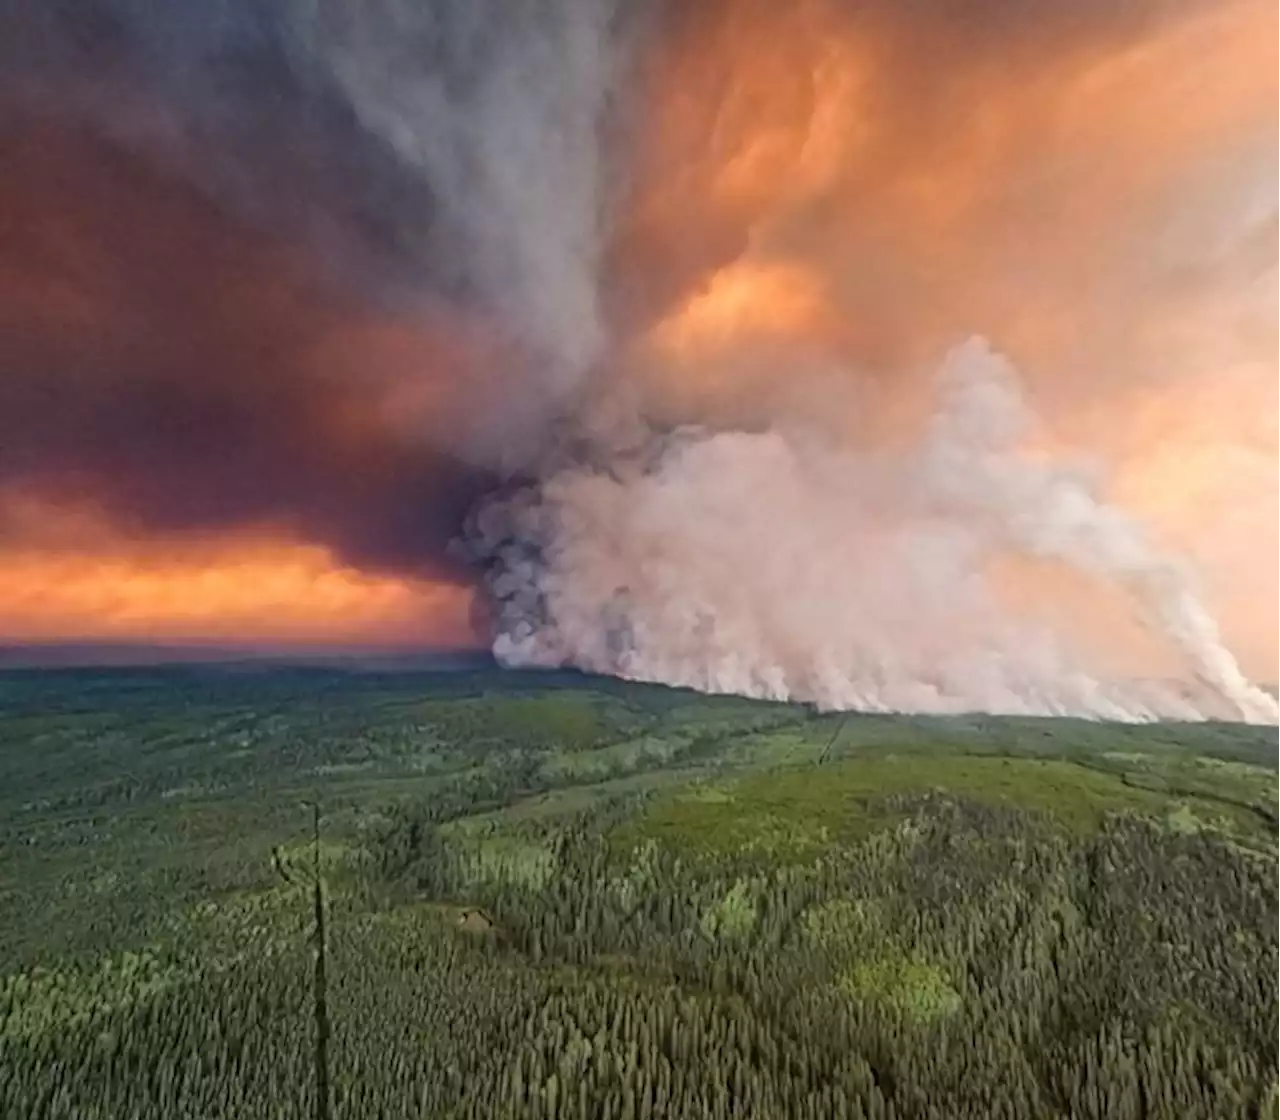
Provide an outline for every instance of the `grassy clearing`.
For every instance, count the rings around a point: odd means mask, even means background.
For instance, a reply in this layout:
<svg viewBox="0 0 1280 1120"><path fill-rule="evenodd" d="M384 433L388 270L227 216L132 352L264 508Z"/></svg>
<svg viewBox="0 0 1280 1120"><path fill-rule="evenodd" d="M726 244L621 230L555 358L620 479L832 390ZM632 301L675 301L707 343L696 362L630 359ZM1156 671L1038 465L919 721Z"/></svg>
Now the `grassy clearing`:
<svg viewBox="0 0 1280 1120"><path fill-rule="evenodd" d="M928 1023L958 1012L964 1003L947 967L919 949L907 946L885 920L881 904L872 899L836 898L808 909L801 922L806 940L833 963L838 991L857 1002L870 1002L892 1010L917 1023Z"/></svg>
<svg viewBox="0 0 1280 1120"><path fill-rule="evenodd" d="M794 769L751 777L663 800L617 830L614 837L622 851L650 838L679 850L717 856L740 852L761 852L777 858L806 858L833 842L855 842L892 823L897 814L885 801L891 795L941 790L966 799L1036 811L1076 835L1096 830L1108 813L1133 812L1162 819L1184 808L1200 822L1245 831L1258 827L1251 814L1195 797L1177 797L1126 783L1122 775L1103 772L1062 760L976 756L902 755L843 761L829 767Z"/></svg>
<svg viewBox="0 0 1280 1120"><path fill-rule="evenodd" d="M859 1001L870 1001L891 1008L910 1020L920 1023L930 1023L956 1013L963 1007L963 1000L945 969L926 960L899 954L883 954L877 957L851 966L842 973L838 986L841 991Z"/></svg>
<svg viewBox="0 0 1280 1120"><path fill-rule="evenodd" d="M700 924L703 933L709 938L732 942L746 938L755 928L758 920L758 913L756 897L760 886L739 878L723 898L704 912Z"/></svg>

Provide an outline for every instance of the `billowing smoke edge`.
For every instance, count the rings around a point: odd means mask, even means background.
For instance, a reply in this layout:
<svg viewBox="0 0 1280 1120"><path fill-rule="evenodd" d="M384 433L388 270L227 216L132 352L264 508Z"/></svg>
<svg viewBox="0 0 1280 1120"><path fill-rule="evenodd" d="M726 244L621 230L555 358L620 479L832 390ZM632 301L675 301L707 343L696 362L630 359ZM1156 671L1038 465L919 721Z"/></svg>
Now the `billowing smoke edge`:
<svg viewBox="0 0 1280 1120"><path fill-rule="evenodd" d="M603 461L556 462L542 477L485 500L469 519L462 551L484 569L498 661L512 667L574 666L587 671L727 693L815 703L822 709L953 713L974 710L1134 721L1220 718L1275 723L1276 700L1243 677L1181 563L1161 553L1134 519L1101 499L1087 471L1074 464L1030 458L1020 450L1033 418L1019 394L1015 369L982 339L971 339L949 353L938 376L938 406L921 446L893 464L775 432L712 432L689 428L654 435L643 447ZM1123 679L1069 648L1048 628L1013 618L998 606L984 578L984 563L996 552L1050 562L1126 593L1149 628L1179 653L1192 678L1184 682ZM932 616L963 638L932 642ZM877 579L888 570L900 582L891 597ZM878 560L859 562L858 549L881 550Z"/></svg>

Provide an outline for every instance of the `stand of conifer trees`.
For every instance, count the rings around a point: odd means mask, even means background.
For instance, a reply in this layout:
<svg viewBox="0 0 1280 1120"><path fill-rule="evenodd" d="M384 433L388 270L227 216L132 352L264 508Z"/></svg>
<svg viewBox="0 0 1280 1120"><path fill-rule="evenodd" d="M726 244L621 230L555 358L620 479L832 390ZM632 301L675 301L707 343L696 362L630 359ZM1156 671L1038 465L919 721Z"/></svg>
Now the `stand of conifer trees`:
<svg viewBox="0 0 1280 1120"><path fill-rule="evenodd" d="M467 845L409 809L369 839L369 882L332 886L326 908L318 880L281 886L296 895L296 928L222 944L176 946L127 983L95 973L35 974L0 987L0 1116L36 1120L331 1117L354 1120L411 1116L484 1120L648 1120L657 1118L867 1120L1249 1120L1276 1115L1277 911L1275 860L1205 833L1182 834L1135 818L1114 817L1095 835L1070 837L1028 814L935 795L894 801L901 822L862 842L791 863L750 851L707 862L653 842L622 852L608 838L613 816L590 816L535 836L547 858L535 876L489 875ZM306 943L313 918L321 941Z"/></svg>

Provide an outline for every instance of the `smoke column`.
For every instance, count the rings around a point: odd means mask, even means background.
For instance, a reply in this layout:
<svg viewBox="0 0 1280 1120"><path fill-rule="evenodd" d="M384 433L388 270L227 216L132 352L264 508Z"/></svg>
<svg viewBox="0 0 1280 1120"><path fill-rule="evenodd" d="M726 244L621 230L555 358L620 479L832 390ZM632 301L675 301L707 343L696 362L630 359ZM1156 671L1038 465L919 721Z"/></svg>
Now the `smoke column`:
<svg viewBox="0 0 1280 1120"><path fill-rule="evenodd" d="M576 665L593 671L849 709L1077 714L1119 719L1223 717L1275 721L1275 698L1246 681L1199 596L1192 571L1104 495L1105 473L1044 447L1010 361L964 335L970 325L1006 332L1028 357L1085 382L1098 358L1132 385L1152 375L1151 359L1122 337L1118 316L1093 306L1077 323L1097 340L1066 355L1032 344L1041 316L1075 312L1089 266L1103 282L1124 284L1124 311L1140 318L1167 314L1166 278L1141 274L1151 256L1204 252L1177 230L1189 212L1144 205L1169 208L1168 183L1124 185L1114 214L1077 204L1098 122L1082 120L1062 151L1039 150L1031 134L1041 116L1058 123L1097 78L1097 56L1145 51L1167 66L1183 63L1197 35L1239 35L1192 11L1163 25L1060 27L1048 10L1004 10L984 32L937 16L909 29L890 11L864 11L859 22L834 5L802 4L794 19L742 2L691 31L687 69L677 48L659 57L658 75L694 89L656 126L663 163L632 209L635 257L666 247L643 279L612 278L632 298L665 282L680 293L646 321L621 299L630 336L614 349L612 378L581 417L589 450L575 462L546 466L536 487L492 503L472 520L472 554L490 563L499 659L516 666ZM1109 639L1018 608L1005 589L1021 575L1044 599L1073 594L1094 618L1115 614L1167 652L1165 680L1108 649ZM1085 237L1146 225L1136 244L1088 255L1068 248L1035 205L1078 214ZM1243 229L1226 233L1247 245L1275 210L1252 210L1256 167L1227 193L1243 192ZM1010 107L989 66L1003 57L1028 85L1028 110ZM1117 101L1150 99L1149 78L1117 63ZM900 87L911 57L944 76L922 95ZM950 92L993 120L987 136L940 100ZM1170 150L1171 176L1198 177L1197 154ZM1021 308L1008 285L1028 267L1049 274L1028 279ZM1061 182L1045 181L1035 159L1059 158ZM1217 339L1217 361L1239 341ZM844 426L821 413L847 411Z"/></svg>
<svg viewBox="0 0 1280 1120"><path fill-rule="evenodd" d="M1244 431L1275 410L1276 10L1259 0L1054 4L1033 0L985 0L975 5L717 0L690 5L609 0L227 3L208 8L100 2L0 7L0 140L9 154L0 267L0 542L7 496L31 509L80 507L127 537L268 529L324 548L360 571L476 584L484 634L507 665L553 665L852 709L1276 720L1275 700L1251 684L1221 637L1191 558L1214 542L1216 595L1275 565L1275 430ZM1270 666L1275 644L1247 600L1233 610ZM1228 533L1223 508L1252 511Z"/></svg>

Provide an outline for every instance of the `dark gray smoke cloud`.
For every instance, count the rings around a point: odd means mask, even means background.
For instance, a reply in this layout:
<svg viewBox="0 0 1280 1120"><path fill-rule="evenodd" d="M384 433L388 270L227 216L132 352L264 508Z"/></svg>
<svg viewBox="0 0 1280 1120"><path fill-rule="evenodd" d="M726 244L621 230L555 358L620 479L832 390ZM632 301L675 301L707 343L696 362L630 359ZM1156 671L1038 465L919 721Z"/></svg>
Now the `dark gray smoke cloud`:
<svg viewBox="0 0 1280 1120"><path fill-rule="evenodd" d="M618 13L612 3L239 3L159 5L109 0L88 3L6 4L0 11L0 292L0 485L57 498L92 499L124 524L159 531L273 522L332 547L345 561L406 571L458 571L444 550L478 493L533 460L549 421L563 411L600 348L597 261L607 206L602 130L619 64Z"/></svg>

